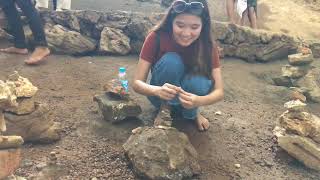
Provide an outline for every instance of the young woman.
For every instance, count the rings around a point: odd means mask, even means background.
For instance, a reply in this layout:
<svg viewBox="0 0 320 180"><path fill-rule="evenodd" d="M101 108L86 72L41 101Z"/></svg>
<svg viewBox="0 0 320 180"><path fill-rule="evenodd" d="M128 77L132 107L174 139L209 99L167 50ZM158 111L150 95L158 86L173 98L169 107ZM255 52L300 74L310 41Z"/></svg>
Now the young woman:
<svg viewBox="0 0 320 180"><path fill-rule="evenodd" d="M133 87L136 92L147 96L153 105L159 110L173 108L181 111L183 118L195 120L199 130L207 130L209 127L209 121L198 112L198 107L212 104L219 101L223 98L223 84L221 75L221 71L217 46L214 43L211 36L211 23L207 1L205 0L175 0L172 4L160 24L147 36L143 45L133 83ZM162 120L159 112L154 122L154 125L160 125ZM150 84L146 83L147 78L150 70L152 75Z"/></svg>

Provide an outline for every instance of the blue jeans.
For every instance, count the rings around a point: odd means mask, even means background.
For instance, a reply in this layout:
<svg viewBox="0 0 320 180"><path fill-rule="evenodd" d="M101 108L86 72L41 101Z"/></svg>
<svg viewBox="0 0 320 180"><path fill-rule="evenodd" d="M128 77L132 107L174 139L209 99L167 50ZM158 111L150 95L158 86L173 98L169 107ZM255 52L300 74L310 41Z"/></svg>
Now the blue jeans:
<svg viewBox="0 0 320 180"><path fill-rule="evenodd" d="M204 76L196 75L190 75L186 74L186 69L181 57L176 53L172 52L168 52L162 56L160 60L153 66L151 72L152 76L150 81L150 85L161 86L167 83L180 87L185 91L199 96L204 96L211 92L212 86L212 81ZM183 117L187 119L195 119L197 115L198 108L186 109L182 107L178 97L176 97L172 100L168 101L168 104L174 107L175 110L181 111ZM148 99L155 107L159 109L161 104L165 102L158 97L154 96L149 96Z"/></svg>

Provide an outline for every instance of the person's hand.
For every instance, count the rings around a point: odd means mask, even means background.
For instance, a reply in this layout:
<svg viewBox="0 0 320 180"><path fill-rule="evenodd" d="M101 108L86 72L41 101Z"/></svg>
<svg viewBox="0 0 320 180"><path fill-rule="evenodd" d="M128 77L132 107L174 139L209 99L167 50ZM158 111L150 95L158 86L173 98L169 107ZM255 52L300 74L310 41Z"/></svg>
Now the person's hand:
<svg viewBox="0 0 320 180"><path fill-rule="evenodd" d="M157 90L156 95L160 98L164 100L171 100L177 95L179 87L178 89L178 87L168 83L166 83Z"/></svg>
<svg viewBox="0 0 320 180"><path fill-rule="evenodd" d="M197 100L198 100L198 96L194 94L190 93L189 93L185 91L181 88L179 88L179 99L181 103L182 106L187 109L191 109L199 106Z"/></svg>

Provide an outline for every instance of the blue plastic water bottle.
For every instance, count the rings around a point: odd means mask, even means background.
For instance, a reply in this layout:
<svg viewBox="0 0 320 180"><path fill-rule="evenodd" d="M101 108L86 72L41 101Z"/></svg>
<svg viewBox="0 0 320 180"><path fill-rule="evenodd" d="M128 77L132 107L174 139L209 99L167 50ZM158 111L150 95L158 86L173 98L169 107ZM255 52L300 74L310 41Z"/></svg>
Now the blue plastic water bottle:
<svg viewBox="0 0 320 180"><path fill-rule="evenodd" d="M128 80L126 74L126 68L124 67L120 67L119 70L118 77L119 81L121 84L121 85L125 90L125 92L128 92L129 90Z"/></svg>

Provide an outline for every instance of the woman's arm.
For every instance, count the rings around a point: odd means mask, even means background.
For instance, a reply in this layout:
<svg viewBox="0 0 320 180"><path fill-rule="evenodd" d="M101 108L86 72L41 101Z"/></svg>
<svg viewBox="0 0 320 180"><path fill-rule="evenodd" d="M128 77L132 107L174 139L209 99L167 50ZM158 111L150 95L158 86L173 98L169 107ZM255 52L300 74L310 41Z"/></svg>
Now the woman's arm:
<svg viewBox="0 0 320 180"><path fill-rule="evenodd" d="M151 66L151 63L140 58L134 77L133 88L137 93L147 96L157 96L162 99L165 100L170 100L174 98L178 92L178 87L168 83L166 83L162 86L156 86L148 84L146 82Z"/></svg>
<svg viewBox="0 0 320 180"><path fill-rule="evenodd" d="M138 93L147 96L155 96L156 94L156 89L159 87L147 84L146 81L151 67L151 63L145 60L141 59L139 59L139 60L134 77L133 85L133 89Z"/></svg>
<svg viewBox="0 0 320 180"><path fill-rule="evenodd" d="M212 78L213 78L215 82L213 91L209 94L205 96L198 96L197 105L197 106L201 106L210 105L215 103L223 99L224 95L223 84L221 72L221 68L216 68L212 70Z"/></svg>

